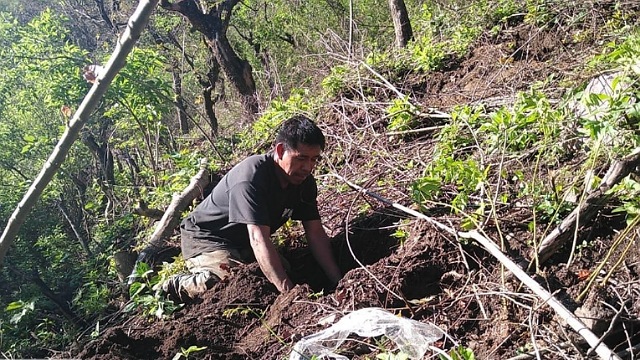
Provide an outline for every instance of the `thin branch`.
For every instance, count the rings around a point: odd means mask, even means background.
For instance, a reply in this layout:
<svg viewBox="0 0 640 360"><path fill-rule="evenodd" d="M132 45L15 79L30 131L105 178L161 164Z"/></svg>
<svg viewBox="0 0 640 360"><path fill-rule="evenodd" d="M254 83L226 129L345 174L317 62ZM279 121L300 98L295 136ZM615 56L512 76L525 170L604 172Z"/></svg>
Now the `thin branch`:
<svg viewBox="0 0 640 360"><path fill-rule="evenodd" d="M631 173L635 171L640 164L640 147L635 149L628 155L612 165L603 179L599 187L588 195L583 204L575 209L541 242L538 252L538 261L541 263L545 261L559 248L563 245L571 234L581 225L589 221L608 200L611 196L608 192L612 187Z"/></svg>

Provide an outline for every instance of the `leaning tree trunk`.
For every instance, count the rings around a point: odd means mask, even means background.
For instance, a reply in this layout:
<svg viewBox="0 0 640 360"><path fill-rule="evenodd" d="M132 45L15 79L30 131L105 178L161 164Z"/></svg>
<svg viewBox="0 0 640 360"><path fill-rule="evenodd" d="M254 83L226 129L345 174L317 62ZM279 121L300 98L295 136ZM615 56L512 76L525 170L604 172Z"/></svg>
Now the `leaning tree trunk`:
<svg viewBox="0 0 640 360"><path fill-rule="evenodd" d="M407 44L413 37L412 29L407 10L404 0L389 0L389 6L393 23L394 24L396 45L399 48L404 48Z"/></svg>
<svg viewBox="0 0 640 360"><path fill-rule="evenodd" d="M44 190L62 164L84 125L117 74L125 64L126 58L140 36L159 0L140 0L138 7L130 18L127 26L117 43L116 48L105 66L104 71L99 74L91 89L72 118L59 141L38 175L12 214L0 239L0 265L9 248L26 218Z"/></svg>
<svg viewBox="0 0 640 360"><path fill-rule="evenodd" d="M242 104L248 115L252 116L258 113L258 106L256 94L256 88L252 73L252 68L246 60L240 58L231 46L225 34L217 34L212 37L207 37L207 43L216 58L227 78L240 94Z"/></svg>
<svg viewBox="0 0 640 360"><path fill-rule="evenodd" d="M137 280L135 272L136 264L143 262L148 263L153 262L157 254L163 248L165 240L170 237L179 224L181 219L181 215L186 208L198 197L203 195L203 191L209 184L211 180L206 159L201 159L199 172L191 178L190 184L179 194L174 194L171 202L161 219L157 224L153 233L145 244L131 268L128 283L130 284Z"/></svg>
<svg viewBox="0 0 640 360"><path fill-rule="evenodd" d="M542 240L537 253L532 260L532 264L537 260L539 264L543 263L547 260L562 246L569 240L576 230L589 221L597 214L612 196L609 192L613 186L617 184L623 179L633 172L637 172L638 167L640 167L640 146L625 157L613 163L603 178L599 187L588 194L584 202L579 204L553 231Z"/></svg>

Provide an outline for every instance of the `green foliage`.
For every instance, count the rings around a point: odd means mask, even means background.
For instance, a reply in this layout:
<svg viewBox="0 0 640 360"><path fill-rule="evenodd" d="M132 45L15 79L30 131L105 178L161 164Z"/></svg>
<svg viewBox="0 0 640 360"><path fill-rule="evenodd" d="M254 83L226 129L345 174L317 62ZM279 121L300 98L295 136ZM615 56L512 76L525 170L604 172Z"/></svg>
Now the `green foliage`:
<svg viewBox="0 0 640 360"><path fill-rule="evenodd" d="M610 191L616 194L618 199L623 203L612 211L615 213L623 213L627 214L627 224L631 223L640 213L640 184L637 178L633 178L627 177L613 187Z"/></svg>
<svg viewBox="0 0 640 360"><path fill-rule="evenodd" d="M526 0L526 11L525 22L533 24L540 26L544 26L552 22L558 15L555 9L559 9L555 6L554 1L538 0Z"/></svg>
<svg viewBox="0 0 640 360"><path fill-rule="evenodd" d="M10 319L10 323L15 325L19 323L28 313L34 311L35 307L33 301L29 302L25 302L21 300L10 303L6 306L5 311L10 312L14 312Z"/></svg>
<svg viewBox="0 0 640 360"><path fill-rule="evenodd" d="M182 192L189 184L191 179L200 169L202 159L207 158L206 154L197 149L183 148L177 152L163 155L161 159L167 165L167 170L161 174L155 173L157 180L157 186L137 189L140 199L146 202L150 208L163 208L169 204L174 194ZM212 172L217 171L217 165L209 163L208 169ZM153 176L151 169L144 172L149 177Z"/></svg>
<svg viewBox="0 0 640 360"><path fill-rule="evenodd" d="M112 294L107 284L98 282L86 282L77 290L73 300L73 304L84 313L84 316L91 317L105 312Z"/></svg>
<svg viewBox="0 0 640 360"><path fill-rule="evenodd" d="M606 43L602 53L594 57L589 63L590 66L595 67L603 67L622 66L624 71L625 70L631 69L637 76L640 72L638 61L640 57L640 29L635 29L629 34L618 39L611 40L610 42Z"/></svg>
<svg viewBox="0 0 640 360"><path fill-rule="evenodd" d="M387 107L386 112L389 118L387 129L391 131L405 131L414 128L418 123L418 117L417 119L418 110L415 105L410 103L408 97L405 97L401 99L394 99L389 107Z"/></svg>
<svg viewBox="0 0 640 360"><path fill-rule="evenodd" d="M255 153L264 150L270 146L274 138L276 130L281 123L292 116L302 113L313 118L310 114L312 110L312 98L311 100L307 91L297 90L291 93L290 97L286 100L276 100L272 101L269 107L259 119L253 123L251 127L239 135L240 141L239 148L250 153Z"/></svg>
<svg viewBox="0 0 640 360"><path fill-rule="evenodd" d="M238 306L239 307L229 308L224 310L223 312L223 316L227 318L231 318L238 315L246 316L247 315L253 313L252 309L248 307Z"/></svg>
<svg viewBox="0 0 640 360"><path fill-rule="evenodd" d="M345 65L335 65L330 70L330 74L325 77L321 82L322 87L325 93L330 96L336 96L347 88L348 84L348 80L349 68Z"/></svg>
<svg viewBox="0 0 640 360"><path fill-rule="evenodd" d="M474 138L466 133L467 129L464 124L479 117L479 110L466 107L458 113L453 112L451 122L441 130L437 144L434 151L434 157L425 170L424 175L412 184L412 197L417 204L425 205L426 202L433 201L441 194L442 187L450 184L455 186L457 193L451 203L452 208L457 212L464 210L467 206L470 195L477 191L487 178L490 167L484 166L471 156L473 154L457 154L456 150L459 146L467 144Z"/></svg>
<svg viewBox="0 0 640 360"><path fill-rule="evenodd" d="M379 46L372 46L370 51L365 60L367 64L379 68L386 68L401 72L428 72L449 66L450 62L467 54L471 46L480 36L484 30L494 27L498 29L509 17L522 11L521 5L513 0L500 0L498 1L478 1L470 3L457 3L445 4L435 1L430 1L416 4L417 8L411 10L411 21L415 39L403 49L399 49L392 52L381 51Z"/></svg>
<svg viewBox="0 0 640 360"><path fill-rule="evenodd" d="M185 349L182 346L180 352L175 355L172 359L173 360L178 360L184 358L184 359L188 359L190 355L190 354L205 350L207 348L206 346L200 347L193 345Z"/></svg>
<svg viewBox="0 0 640 360"><path fill-rule="evenodd" d="M154 275L153 270L145 263L139 262L134 270L135 278L139 280L131 284L129 289L130 301L124 308L124 312L130 312L134 310L139 310L141 314L149 320L166 318L176 311L180 309L183 305L177 305L171 300L165 298L159 285L162 284L163 278L158 275Z"/></svg>
<svg viewBox="0 0 640 360"><path fill-rule="evenodd" d="M566 110L559 108L555 108L544 94L534 88L529 92L519 93L513 106L500 108L495 112L490 114L488 119L477 116L469 117L468 122L477 131L479 138L479 145L485 152L490 153L500 150L517 152L531 149L538 145L543 146L545 153L551 157L556 156L561 149L553 146L560 133L560 125L567 116Z"/></svg>
<svg viewBox="0 0 640 360"><path fill-rule="evenodd" d="M135 228L135 224L136 220L133 214L127 214L113 221L114 222L103 221L97 224L94 230L94 238L97 242L105 244L119 243L131 236L132 229ZM87 209L87 210L91 209L91 205ZM93 204L95 203L89 203L89 205Z"/></svg>
<svg viewBox="0 0 640 360"><path fill-rule="evenodd" d="M451 349L448 355L453 360L475 360L475 356L473 350L469 348L460 345L455 348ZM442 360L448 359L445 356L439 355L439 358Z"/></svg>

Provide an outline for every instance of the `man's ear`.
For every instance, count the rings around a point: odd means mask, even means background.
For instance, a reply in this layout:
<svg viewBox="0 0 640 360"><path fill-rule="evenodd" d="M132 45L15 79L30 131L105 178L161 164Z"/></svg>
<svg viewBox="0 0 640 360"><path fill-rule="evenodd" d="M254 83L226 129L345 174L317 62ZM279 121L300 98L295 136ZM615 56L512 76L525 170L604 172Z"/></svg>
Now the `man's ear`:
<svg viewBox="0 0 640 360"><path fill-rule="evenodd" d="M282 143L277 143L275 146L275 153L278 160L282 160L284 155L285 149L285 145Z"/></svg>

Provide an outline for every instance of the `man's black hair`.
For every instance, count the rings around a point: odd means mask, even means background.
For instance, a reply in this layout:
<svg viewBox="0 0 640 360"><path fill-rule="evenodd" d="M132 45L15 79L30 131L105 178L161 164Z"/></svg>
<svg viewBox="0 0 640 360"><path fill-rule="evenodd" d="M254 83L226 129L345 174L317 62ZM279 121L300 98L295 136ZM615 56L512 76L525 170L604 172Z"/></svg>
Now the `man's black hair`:
<svg viewBox="0 0 640 360"><path fill-rule="evenodd" d="M298 144L313 145L319 145L322 151L324 150L325 144L325 138L319 127L309 118L303 115L296 115L286 120L279 126L276 138L276 143L283 143L287 149L297 149Z"/></svg>

